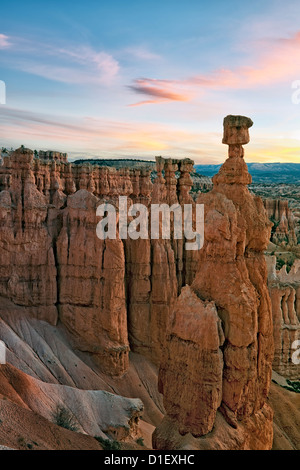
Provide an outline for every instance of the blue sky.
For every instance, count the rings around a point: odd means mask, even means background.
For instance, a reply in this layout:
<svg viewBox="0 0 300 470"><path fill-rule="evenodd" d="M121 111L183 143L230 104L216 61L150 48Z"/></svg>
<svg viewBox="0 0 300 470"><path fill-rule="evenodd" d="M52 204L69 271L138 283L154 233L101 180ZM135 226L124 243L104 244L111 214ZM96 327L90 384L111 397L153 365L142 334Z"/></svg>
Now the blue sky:
<svg viewBox="0 0 300 470"><path fill-rule="evenodd" d="M300 78L300 24L298 20L299 4L295 1L214 1L208 2L192 0L182 1L156 0L148 1L122 0L73 2L67 1L37 2L29 0L25 2L13 1L1 5L0 47L0 79L6 83L6 104L0 105L0 146L17 147L22 144L33 149L50 149L68 152L71 158L100 156L106 158L172 156L176 158L190 157L197 163L221 163L226 155L226 148L221 143L223 118L228 114L243 114L252 118L251 141L245 150L247 161L275 162L300 162L300 106L292 102L292 83Z"/></svg>

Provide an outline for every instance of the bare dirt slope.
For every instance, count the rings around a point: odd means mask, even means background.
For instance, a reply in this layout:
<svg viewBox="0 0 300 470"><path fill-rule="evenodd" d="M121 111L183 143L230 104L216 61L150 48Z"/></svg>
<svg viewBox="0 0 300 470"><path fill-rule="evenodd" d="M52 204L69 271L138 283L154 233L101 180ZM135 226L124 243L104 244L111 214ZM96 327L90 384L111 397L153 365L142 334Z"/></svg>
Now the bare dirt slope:
<svg viewBox="0 0 300 470"><path fill-rule="evenodd" d="M119 440L125 445L136 446L137 439L142 436L147 447L151 447L151 435L156 424L160 422L163 410L161 397L157 390L157 368L140 355L132 354L129 371L123 377L111 377L102 373L87 354L76 351L73 347L67 333L61 325L53 326L44 321L27 318L22 307L16 306L6 299L0 298L0 337L7 346L7 364L0 366L0 396L17 406L12 407L10 422L12 429L18 427L20 413L29 421L38 417L46 419L50 428L54 420L53 416L58 406L66 408L74 418L79 431L88 435ZM24 439L37 441L31 434L32 426L28 424L28 429L24 428ZM2 439L0 433L0 445L17 447L15 441L9 443L6 438ZM45 435L44 448L51 448L53 443ZM143 421L139 420L143 414Z"/></svg>
<svg viewBox="0 0 300 470"><path fill-rule="evenodd" d="M300 450L300 394L291 392L276 384L272 383L269 396L269 401L274 411L274 423L273 427L274 429L273 450Z"/></svg>
<svg viewBox="0 0 300 470"><path fill-rule="evenodd" d="M1 445L20 450L102 450L102 446L93 437L65 429L47 420L38 414L18 405L7 399L0 399L0 441Z"/></svg>

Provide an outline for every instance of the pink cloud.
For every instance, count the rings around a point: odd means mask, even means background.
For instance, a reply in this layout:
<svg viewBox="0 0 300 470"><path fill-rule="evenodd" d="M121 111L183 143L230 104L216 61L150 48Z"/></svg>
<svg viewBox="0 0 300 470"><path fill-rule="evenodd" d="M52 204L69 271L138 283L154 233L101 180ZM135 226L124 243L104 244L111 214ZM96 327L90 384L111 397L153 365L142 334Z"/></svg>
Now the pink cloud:
<svg viewBox="0 0 300 470"><path fill-rule="evenodd" d="M288 80L298 79L300 75L300 56L299 52L300 46L300 31L290 38L278 39L271 41L261 41L252 46L255 48L254 52L257 58L253 65L236 67L232 69L219 69L209 74L204 74L193 77L188 81L192 84L210 88L247 88L270 85Z"/></svg>
<svg viewBox="0 0 300 470"><path fill-rule="evenodd" d="M252 49L252 64L239 66L230 68L219 68L214 71L197 75L181 80L156 80L149 78L137 79L129 88L136 93L156 98L156 99L142 101L129 106L137 106L152 103L158 103L174 101L188 101L209 89L248 89L267 86L283 82L288 80L292 81L300 78L300 30L295 35L290 38L278 39L271 41L261 41L251 45Z"/></svg>
<svg viewBox="0 0 300 470"><path fill-rule="evenodd" d="M155 100L148 100L140 102L130 105L131 106L138 106L144 104L155 103L159 103L167 101L189 101L191 97L190 93L185 91L184 93L180 90L180 86L176 86L176 81L158 80L146 78L135 80L134 85L128 87L136 93L156 98Z"/></svg>

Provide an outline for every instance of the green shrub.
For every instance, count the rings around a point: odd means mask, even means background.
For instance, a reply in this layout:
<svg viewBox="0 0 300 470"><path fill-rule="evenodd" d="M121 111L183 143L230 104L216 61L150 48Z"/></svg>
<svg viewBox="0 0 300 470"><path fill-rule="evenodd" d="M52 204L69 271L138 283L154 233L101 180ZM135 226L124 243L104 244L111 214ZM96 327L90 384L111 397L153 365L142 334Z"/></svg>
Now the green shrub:
<svg viewBox="0 0 300 470"><path fill-rule="evenodd" d="M293 265L296 258L295 254L294 256L293 254L289 260L288 260L286 264L287 264L287 269L286 267L287 273L289 273Z"/></svg>
<svg viewBox="0 0 300 470"><path fill-rule="evenodd" d="M139 446L144 446L144 439L141 437L139 437L136 442L137 442L137 444L141 445Z"/></svg>
<svg viewBox="0 0 300 470"><path fill-rule="evenodd" d="M121 446L119 442L115 440L106 439L101 437L102 436L95 436L95 438L102 446L104 450L120 450L121 448Z"/></svg>
<svg viewBox="0 0 300 470"><path fill-rule="evenodd" d="M69 430L74 431L78 431L78 427L76 423L76 421L73 415L69 410L64 407L60 405L57 405L56 411L53 413L53 417L55 424Z"/></svg>
<svg viewBox="0 0 300 470"><path fill-rule="evenodd" d="M283 266L284 264L285 266L285 262L282 258L278 258L276 264L276 270L280 270Z"/></svg>
<svg viewBox="0 0 300 470"><path fill-rule="evenodd" d="M287 387L283 387L290 391L292 391L296 393L300 393L300 381L292 381L288 379L286 381L288 385Z"/></svg>

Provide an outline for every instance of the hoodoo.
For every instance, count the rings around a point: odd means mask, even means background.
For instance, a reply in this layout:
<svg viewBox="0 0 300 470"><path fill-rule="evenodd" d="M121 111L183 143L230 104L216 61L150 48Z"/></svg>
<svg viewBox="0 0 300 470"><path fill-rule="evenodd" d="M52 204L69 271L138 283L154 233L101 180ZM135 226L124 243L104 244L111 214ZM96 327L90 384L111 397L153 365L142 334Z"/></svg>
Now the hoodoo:
<svg viewBox="0 0 300 470"><path fill-rule="evenodd" d="M267 286L267 272L264 252L270 239L271 225L261 199L250 194L247 186L252 181L245 162L243 145L249 142L249 128L253 124L250 118L239 116L227 116L224 120L224 130L223 143L229 145L229 156L213 180L213 191L199 196L197 202L205 206L205 241L199 257L198 271L192 284L183 288L173 308L166 344L166 351L160 367L159 380L159 390L163 393L166 416L153 434L153 446L158 449L271 449L273 434L272 423L272 411L266 400L270 386L273 354L273 345L271 304Z"/></svg>

